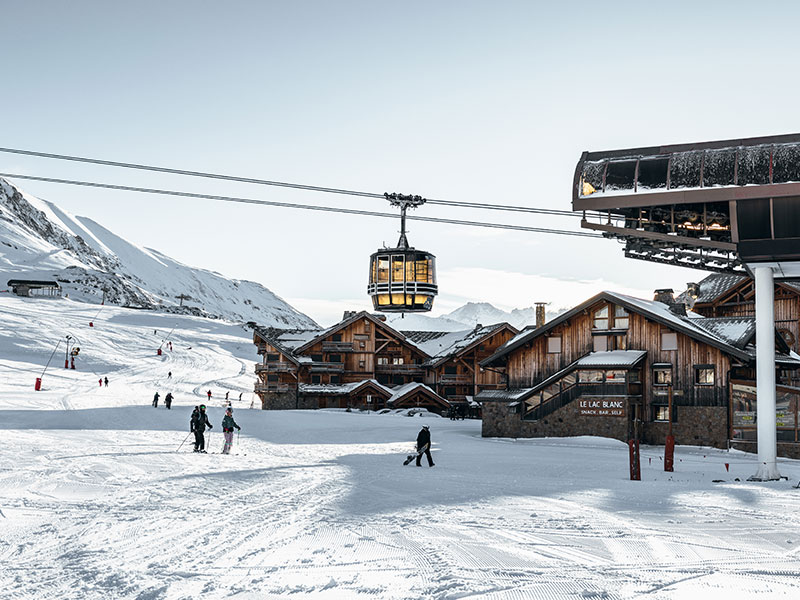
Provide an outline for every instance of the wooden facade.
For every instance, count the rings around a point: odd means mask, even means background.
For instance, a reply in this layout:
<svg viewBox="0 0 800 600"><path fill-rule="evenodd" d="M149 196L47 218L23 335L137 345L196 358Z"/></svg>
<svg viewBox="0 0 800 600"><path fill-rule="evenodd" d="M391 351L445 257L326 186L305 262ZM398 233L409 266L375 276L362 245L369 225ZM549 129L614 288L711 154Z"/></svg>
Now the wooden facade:
<svg viewBox="0 0 800 600"><path fill-rule="evenodd" d="M365 312L351 314L336 326L326 330L300 331L254 328L254 341L263 360L254 368L259 380L255 388L264 408L280 408L358 407L378 410L386 404L385 394L354 395L342 387L369 380L390 389L413 383L427 384L434 395L443 399L429 404L438 411L447 409L450 403L466 402L467 398L484 389L496 389L504 386L503 375L492 370L481 369L479 363L516 334L517 330L505 323L463 332L462 344L455 344L452 350L433 356L401 332L397 331L375 316ZM459 336L443 332L432 332L432 336Z"/></svg>
<svg viewBox="0 0 800 600"><path fill-rule="evenodd" d="M633 434L650 443L662 443L666 432L671 397L673 429L678 443L724 447L742 432L734 431L734 408L730 401L732 381L753 386L755 356L752 347L755 326L751 317L701 319L686 317L682 304L665 304L604 292L541 328L521 337L481 365L507 371L508 392L490 392L477 396L484 404L483 434L489 436L605 435L622 439ZM784 358L779 373L796 372L800 363L785 354L789 348L778 339L775 348Z"/></svg>

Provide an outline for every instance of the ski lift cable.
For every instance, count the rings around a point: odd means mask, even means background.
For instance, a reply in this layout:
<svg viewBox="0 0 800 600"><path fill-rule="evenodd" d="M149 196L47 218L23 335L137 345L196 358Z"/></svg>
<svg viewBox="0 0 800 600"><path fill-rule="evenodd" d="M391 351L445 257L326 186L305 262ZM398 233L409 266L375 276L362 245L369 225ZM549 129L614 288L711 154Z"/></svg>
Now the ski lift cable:
<svg viewBox="0 0 800 600"><path fill-rule="evenodd" d="M385 198L384 194L344 189L275 181L189 170L171 168L67 155L0 147L0 152L40 157L45 158L87 163L124 168L223 180L312 191L381 199ZM580 213L565 210L482 203L433 199L426 199L426 203L441 205L468 208L564 216L581 217Z"/></svg>
<svg viewBox="0 0 800 600"><path fill-rule="evenodd" d="M92 182L7 173L0 173L0 177L4 177L45 182L150 194L202 199L298 209L398 219L396 214L345 208L272 201L240 197L213 195L162 189L147 188ZM410 220L479 227L573 236L579 237L599 238L603 235L585 232L497 223L419 216L406 216Z"/></svg>

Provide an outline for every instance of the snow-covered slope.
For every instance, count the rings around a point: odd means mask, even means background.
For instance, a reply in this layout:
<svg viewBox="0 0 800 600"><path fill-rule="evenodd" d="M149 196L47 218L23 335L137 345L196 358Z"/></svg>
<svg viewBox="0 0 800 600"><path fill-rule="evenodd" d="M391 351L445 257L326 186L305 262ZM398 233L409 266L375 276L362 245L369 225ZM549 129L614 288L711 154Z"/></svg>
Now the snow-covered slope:
<svg viewBox="0 0 800 600"><path fill-rule="evenodd" d="M217 273L187 266L155 250L142 248L116 235L92 219L70 215L51 202L39 199L23 192L0 178L0 288L5 288L7 279L57 279L71 298L86 302L100 303L105 289L106 302L144 308L158 308L244 321L255 321L264 326L287 327L313 327L317 324L306 315L298 311L262 285L254 282L228 279ZM181 309L177 295L188 296Z"/></svg>
<svg viewBox="0 0 800 600"><path fill-rule="evenodd" d="M528 325L536 324L535 307L529 307L520 309L516 308L509 312L497 308L486 302L470 302L444 316L448 319L457 321L469 326L480 324L486 325L495 323L506 322L515 327L521 329ZM550 320L559 314L547 312L546 321Z"/></svg>

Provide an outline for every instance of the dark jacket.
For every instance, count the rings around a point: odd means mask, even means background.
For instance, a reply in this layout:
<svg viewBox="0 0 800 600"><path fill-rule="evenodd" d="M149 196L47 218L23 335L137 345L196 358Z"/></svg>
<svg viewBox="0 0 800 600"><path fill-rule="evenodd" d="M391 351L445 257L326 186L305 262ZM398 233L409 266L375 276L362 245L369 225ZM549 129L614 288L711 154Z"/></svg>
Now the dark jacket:
<svg viewBox="0 0 800 600"><path fill-rule="evenodd" d="M213 428L209 421L206 413L201 411L197 411L197 414L193 413L191 423L191 431L204 432L207 425L209 429Z"/></svg>
<svg viewBox="0 0 800 600"><path fill-rule="evenodd" d="M428 429L422 428L417 437L417 447L420 451L425 445L429 445L431 440L430 433Z"/></svg>
<svg viewBox="0 0 800 600"><path fill-rule="evenodd" d="M222 428L223 432L232 432L234 428L240 430L241 428L235 422L232 416L225 415L222 422Z"/></svg>

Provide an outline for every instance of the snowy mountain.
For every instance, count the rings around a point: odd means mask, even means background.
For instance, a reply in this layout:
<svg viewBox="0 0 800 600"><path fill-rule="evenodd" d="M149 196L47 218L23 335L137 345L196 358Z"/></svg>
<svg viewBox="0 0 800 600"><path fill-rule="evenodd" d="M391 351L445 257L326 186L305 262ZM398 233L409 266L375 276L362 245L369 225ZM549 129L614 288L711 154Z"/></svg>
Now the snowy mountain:
<svg viewBox="0 0 800 600"><path fill-rule="evenodd" d="M473 327L478 324L487 325L502 322L506 322L520 330L528 325L536 325L535 307L518 309L516 308L509 312L499 309L488 303L484 302L478 303L470 302L443 316L447 319L457 321ZM546 312L546 321L550 320L559 314Z"/></svg>
<svg viewBox="0 0 800 600"><path fill-rule="evenodd" d="M72 216L51 202L39 199L23 192L5 180L0 179L0 288L5 289L7 279L57 279L70 299L99 304L105 295L105 302L127 306L226 318L237 321L255 321L264 326L301 328L318 326L311 318L295 309L268 289L255 282L228 279L217 273L187 266L155 250L140 247L118 236L89 218ZM183 307L178 297L184 294Z"/></svg>

